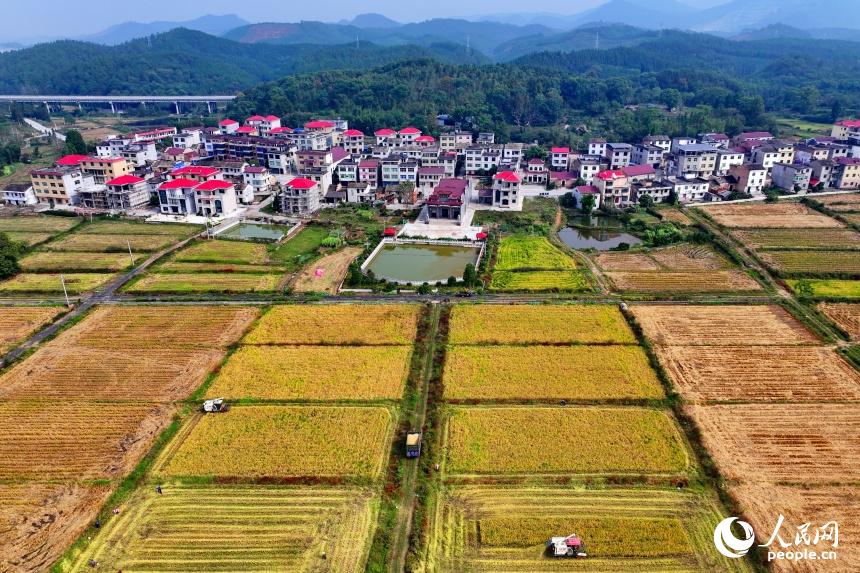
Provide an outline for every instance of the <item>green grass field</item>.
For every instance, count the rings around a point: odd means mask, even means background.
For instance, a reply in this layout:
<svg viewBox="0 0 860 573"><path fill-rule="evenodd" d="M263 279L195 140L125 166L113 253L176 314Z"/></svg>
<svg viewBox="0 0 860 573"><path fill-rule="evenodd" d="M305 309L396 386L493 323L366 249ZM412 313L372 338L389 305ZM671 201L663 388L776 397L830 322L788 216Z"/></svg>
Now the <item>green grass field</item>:
<svg viewBox="0 0 860 573"><path fill-rule="evenodd" d="M576 269L576 264L573 258L552 244L545 237L508 237L502 239L498 251L495 271L522 269L544 269L548 270L569 269Z"/></svg>
<svg viewBox="0 0 860 573"><path fill-rule="evenodd" d="M785 282L798 294L801 294L798 288L798 283L807 283L812 290L811 294L817 297L855 299L860 299L860 281L856 280L789 280Z"/></svg>
<svg viewBox="0 0 860 573"><path fill-rule="evenodd" d="M329 236L330 231L327 227L309 226L301 230L292 238L275 250L271 251L269 255L272 260L290 264L295 269L299 268L301 264L300 258L303 258L316 252L325 238Z"/></svg>

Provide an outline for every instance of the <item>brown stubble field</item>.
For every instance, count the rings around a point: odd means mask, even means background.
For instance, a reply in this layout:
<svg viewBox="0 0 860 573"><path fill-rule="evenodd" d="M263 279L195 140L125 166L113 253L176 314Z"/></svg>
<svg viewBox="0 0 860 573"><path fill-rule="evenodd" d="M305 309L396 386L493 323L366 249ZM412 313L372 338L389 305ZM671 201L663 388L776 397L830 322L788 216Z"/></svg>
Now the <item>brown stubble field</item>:
<svg viewBox="0 0 860 573"><path fill-rule="evenodd" d="M852 340L860 340L860 303L820 303L816 308L851 336Z"/></svg>
<svg viewBox="0 0 860 573"><path fill-rule="evenodd" d="M750 204L709 206L701 210L720 224L732 228L840 228L845 227L842 223L799 203L793 202L780 202L772 204Z"/></svg>

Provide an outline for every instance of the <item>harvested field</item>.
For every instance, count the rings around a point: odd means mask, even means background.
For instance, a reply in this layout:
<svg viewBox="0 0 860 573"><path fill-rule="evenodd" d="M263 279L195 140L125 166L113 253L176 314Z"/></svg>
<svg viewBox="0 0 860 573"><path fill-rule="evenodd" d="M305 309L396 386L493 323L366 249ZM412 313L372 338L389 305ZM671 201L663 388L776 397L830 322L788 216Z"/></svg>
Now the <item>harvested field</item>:
<svg viewBox="0 0 860 573"><path fill-rule="evenodd" d="M166 293L179 294L202 293L229 293L276 292L279 283L283 278L281 274L244 274L208 273L151 273L124 288L122 292L131 293Z"/></svg>
<svg viewBox="0 0 860 573"><path fill-rule="evenodd" d="M259 324L245 339L245 344L378 345L412 345L416 337L418 321L422 313L422 307L418 305L281 305L275 307L261 318Z"/></svg>
<svg viewBox="0 0 860 573"><path fill-rule="evenodd" d="M376 504L372 490L347 487L278 487L254 485L187 485L170 483L164 486L164 494L160 496L149 487L139 490L118 518L110 520L79 555L64 570L75 572L91 571L89 560L96 560L106 571L287 571L305 573L319 571L322 562L326 571L357 573L364 571L372 533L376 525ZM320 555L327 555L323 563Z"/></svg>
<svg viewBox="0 0 860 573"><path fill-rule="evenodd" d="M195 242L175 255L173 260L179 262L215 263L252 264L258 264L268 262L267 249L265 245L244 241L235 241L215 239Z"/></svg>
<svg viewBox="0 0 860 573"><path fill-rule="evenodd" d="M860 374L847 363L831 348L791 346L787 347L769 346L756 347L739 346L735 347L657 347L657 354L682 396L691 401L738 401L833 402L860 401Z"/></svg>
<svg viewBox="0 0 860 573"><path fill-rule="evenodd" d="M13 232L36 233L54 234L65 231L70 229L79 223L81 219L74 217L36 216L30 216L8 217L4 216L0 218L0 232Z"/></svg>
<svg viewBox="0 0 860 573"><path fill-rule="evenodd" d="M132 266L128 253L90 253L86 252L78 253L46 252L39 252L25 257L19 261L22 270L27 271L120 271Z"/></svg>
<svg viewBox="0 0 860 573"><path fill-rule="evenodd" d="M6 231L0 231L5 233L11 241L18 242L24 242L29 246L46 241L52 237L52 234Z"/></svg>
<svg viewBox="0 0 860 573"><path fill-rule="evenodd" d="M173 273L224 273L228 274L233 273L245 273L256 274L277 273L284 274L284 268L276 265L268 265L220 263L197 263L175 262L166 262L158 267L157 272L162 274Z"/></svg>
<svg viewBox="0 0 860 573"><path fill-rule="evenodd" d="M639 473L677 473L687 469L689 461L677 427L662 411L639 408L570 408L454 408L448 423L446 452L448 473L459 474L607 473L630 472ZM574 448L563 453L549 444L578 444Z"/></svg>
<svg viewBox="0 0 860 573"><path fill-rule="evenodd" d="M79 345L97 349L114 348L164 349L175 348L194 348L231 345L258 316L259 310L251 307L206 305L202 306L162 306L106 306L98 308L84 320L60 335L57 339L59 345Z"/></svg>
<svg viewBox="0 0 860 573"><path fill-rule="evenodd" d="M167 452L163 473L168 476L301 477L344 477L374 479L379 478L389 447L393 428L391 411L382 407L259 406L235 406L226 414L193 417L189 428L175 447Z"/></svg>
<svg viewBox="0 0 860 573"><path fill-rule="evenodd" d="M633 304L631 310L651 342L657 345L685 345L743 346L810 344L820 344L820 340L783 308L777 305L675 305L669 306L661 305Z"/></svg>
<svg viewBox="0 0 860 573"><path fill-rule="evenodd" d="M790 250L788 251L759 251L758 256L767 264L775 269L792 273L806 274L811 273L841 273L856 274L860 273L860 251L842 251L808 250L804 251Z"/></svg>
<svg viewBox="0 0 860 573"><path fill-rule="evenodd" d="M78 402L35 402L7 401L0 403L0 462L0 479L80 479L115 479L125 476L148 450L157 435L168 425L175 410L172 406L134 403L115 404Z"/></svg>
<svg viewBox="0 0 860 573"><path fill-rule="evenodd" d="M448 489L435 507L430 532L427 566L428 573L517 571L525 573L537 573L573 570L594 573L680 573L709 572L737 573L752 571L746 560L721 557L713 548L713 526L725 517L715 498L702 493L646 488L627 489L613 488L597 490L556 487L494 486L466 486ZM549 535L577 532L586 544L588 559L575 561L557 560L544 556L546 538L537 539L552 527L557 527Z"/></svg>
<svg viewBox="0 0 860 573"><path fill-rule="evenodd" d="M495 271L492 276L490 290L501 291L570 292L587 292L592 289L580 271L523 271L519 272Z"/></svg>
<svg viewBox="0 0 860 573"><path fill-rule="evenodd" d="M817 305L817 309L850 335L853 340L860 340L860 304L840 303L822 303Z"/></svg>
<svg viewBox="0 0 860 573"><path fill-rule="evenodd" d="M860 210L860 193L851 193L849 194L843 194L819 197L812 197L816 201L825 204L832 208L837 205L851 205L856 206L853 208Z"/></svg>
<svg viewBox="0 0 860 573"><path fill-rule="evenodd" d="M809 279L804 281L796 280L787 280L786 283L797 293L797 284L801 282L808 284L812 291L813 296L828 298L860 299L860 281L854 280L815 280Z"/></svg>
<svg viewBox="0 0 860 573"><path fill-rule="evenodd" d="M673 271L704 270L723 270L735 268L728 260L715 252L713 248L706 245L691 245L687 244L650 251L650 256L666 268Z"/></svg>
<svg viewBox="0 0 860 573"><path fill-rule="evenodd" d="M659 211L663 221L668 221L683 226L688 226L693 224L693 221L684 213L678 209L660 209Z"/></svg>
<svg viewBox="0 0 860 573"><path fill-rule="evenodd" d="M409 372L412 349L407 346L384 347L380 346L366 347L345 346L299 347L243 346L231 357L207 392L209 399L218 397L287 400L348 400L365 401L378 399L397 400L402 397Z"/></svg>
<svg viewBox="0 0 860 573"><path fill-rule="evenodd" d="M109 485L94 485L0 484L0 570L9 573L28 573L34 571L47 571L66 549L93 522L98 510L107 499L113 486Z"/></svg>
<svg viewBox="0 0 860 573"><path fill-rule="evenodd" d="M13 294L63 294L63 285L59 274L45 274L21 273L0 283L0 293ZM75 295L94 290L115 278L118 275L102 273L63 273L67 292L71 295Z"/></svg>
<svg viewBox="0 0 860 573"><path fill-rule="evenodd" d="M801 248L816 249L839 248L860 248L860 233L847 229L757 229L737 230L732 233L747 246L757 249L762 248Z"/></svg>
<svg viewBox="0 0 860 573"><path fill-rule="evenodd" d="M295 292L322 292L333 295L337 294L341 283L346 276L350 264L362 251L361 247L347 247L323 257L302 271L292 285Z"/></svg>
<svg viewBox="0 0 860 573"><path fill-rule="evenodd" d="M508 400L517 401L540 400L597 400L660 399L664 397L663 390L642 349L635 346L551 346L529 347L485 346L453 347L448 348L443 380L445 386L444 397L448 400Z"/></svg>
<svg viewBox="0 0 860 573"><path fill-rule="evenodd" d="M453 308L450 321L449 344L505 344L510 343L533 344L581 343L636 343L636 338L617 307L604 305L458 305Z"/></svg>
<svg viewBox="0 0 860 573"><path fill-rule="evenodd" d="M183 224L157 223L149 223L132 221L110 220L97 220L82 227L79 233L84 234L129 235L170 235L180 237L189 236L201 230L202 226Z"/></svg>
<svg viewBox="0 0 860 573"><path fill-rule="evenodd" d="M0 355L13 348L15 344L20 342L57 316L64 308L58 307L13 306L0 306Z"/></svg>
<svg viewBox="0 0 860 573"><path fill-rule="evenodd" d="M159 251L177 242L181 239L173 235L122 235L74 233L64 238L49 244L46 248L53 251L115 252L123 252L127 253L129 244L134 253Z"/></svg>
<svg viewBox="0 0 860 573"><path fill-rule="evenodd" d="M644 253L602 253L594 257L595 263L604 270L609 271L657 271L662 270L661 265Z"/></svg>
<svg viewBox="0 0 860 573"><path fill-rule="evenodd" d="M630 291L664 293L750 292L762 290L762 286L749 275L742 271L713 271L709 272L605 272L619 291Z"/></svg>
<svg viewBox="0 0 860 573"><path fill-rule="evenodd" d="M576 264L573 258L552 244L545 237L508 237L502 239L498 250L495 270L532 269L576 269Z"/></svg>
<svg viewBox="0 0 860 573"><path fill-rule="evenodd" d="M204 382L209 373L218 366L226 353L224 349L177 349L166 347L155 351L151 349L107 349L49 344L24 361L17 364L0 376L0 398L28 400L73 400L82 398L92 400L129 400L168 402L185 399Z"/></svg>
<svg viewBox="0 0 860 573"><path fill-rule="evenodd" d="M701 209L719 223L727 227L740 228L830 228L845 227L841 223L797 202L781 202L770 204L746 204L718 206L711 206Z"/></svg>
<svg viewBox="0 0 860 573"><path fill-rule="evenodd" d="M860 537L860 491L857 487L827 486L807 488L795 486L746 484L729 487L729 492L743 510L744 519L752 525L757 534L757 541L763 544L768 542L776 527L779 515L785 516L785 520L780 529L780 538L789 544L795 542L798 529L809 523L808 534L810 541L814 541L816 533L822 534L830 528L820 529L825 525L834 521L839 524L839 547L833 547L833 541L823 539L808 547L802 542L784 550L776 539L769 550L788 551L807 549L819 553L832 550L837 553L837 559L828 561L826 567L822 567L818 561L803 560L797 561L775 560L771 563L771 569L776 572L793 573L854 573L860 558L860 548L852 541Z"/></svg>
<svg viewBox="0 0 860 573"><path fill-rule="evenodd" d="M828 404L745 404L741 405L686 405L686 409L701 430L704 444L725 478L730 481L748 482L827 483L860 481L860 465L857 460L860 449L860 435L856 430L860 425L860 406Z"/></svg>
<svg viewBox="0 0 860 573"><path fill-rule="evenodd" d="M850 213L852 214L845 213L847 214L842 214L842 218L854 225L860 225L860 214L856 213Z"/></svg>

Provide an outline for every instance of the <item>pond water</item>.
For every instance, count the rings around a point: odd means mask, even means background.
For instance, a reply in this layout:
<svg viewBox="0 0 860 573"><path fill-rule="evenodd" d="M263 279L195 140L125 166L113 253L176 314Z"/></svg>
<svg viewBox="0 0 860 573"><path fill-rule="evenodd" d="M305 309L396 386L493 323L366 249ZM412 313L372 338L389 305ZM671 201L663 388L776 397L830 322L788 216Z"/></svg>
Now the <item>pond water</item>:
<svg viewBox="0 0 860 573"><path fill-rule="evenodd" d="M424 282L434 284L438 281L445 281L452 276L461 278L467 263L477 264L478 256L480 252L479 248L439 245L399 244L387 244L372 258L366 268L378 276L419 285Z"/></svg>
<svg viewBox="0 0 860 573"><path fill-rule="evenodd" d="M599 216L577 215L575 216L569 217L569 225L574 226L599 227L604 227L623 228L623 223L620 218L609 216Z"/></svg>
<svg viewBox="0 0 860 573"><path fill-rule="evenodd" d="M235 239L277 242L284 238L290 228L284 226L270 225L263 225L251 223L239 223L218 234L218 237Z"/></svg>
<svg viewBox="0 0 860 573"><path fill-rule="evenodd" d="M640 239L627 233L610 229L590 229L574 228L568 227L559 231L559 237L565 244L575 249L584 249L593 248L599 250L608 250L616 247L623 242L628 243L631 247L643 243Z"/></svg>

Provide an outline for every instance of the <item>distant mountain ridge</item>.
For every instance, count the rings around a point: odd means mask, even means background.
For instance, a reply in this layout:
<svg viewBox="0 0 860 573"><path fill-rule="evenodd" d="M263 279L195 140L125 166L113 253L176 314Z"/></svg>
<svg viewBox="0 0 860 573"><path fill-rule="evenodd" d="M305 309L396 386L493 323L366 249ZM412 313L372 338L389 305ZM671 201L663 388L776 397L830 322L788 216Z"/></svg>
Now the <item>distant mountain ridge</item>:
<svg viewBox="0 0 860 573"><path fill-rule="evenodd" d="M181 28L203 32L211 35L220 36L233 29L250 23L234 14L220 16L206 15L196 19L183 22L157 21L149 23L127 22L112 26L98 33L75 38L82 41L87 41L107 45L116 45L134 39L156 34L167 32L174 29Z"/></svg>

